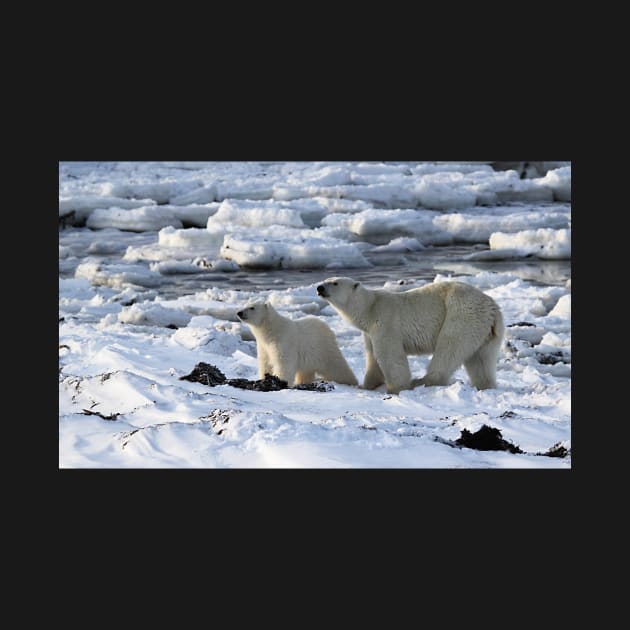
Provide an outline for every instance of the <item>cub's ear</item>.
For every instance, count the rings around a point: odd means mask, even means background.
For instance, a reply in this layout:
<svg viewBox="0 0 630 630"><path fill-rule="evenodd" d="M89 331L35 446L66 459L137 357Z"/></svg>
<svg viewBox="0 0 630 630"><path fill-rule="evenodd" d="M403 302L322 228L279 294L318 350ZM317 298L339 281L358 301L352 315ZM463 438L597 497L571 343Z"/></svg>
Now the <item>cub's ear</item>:
<svg viewBox="0 0 630 630"><path fill-rule="evenodd" d="M355 282L353 286L353 290L357 288L358 287L360 283L359 282Z"/></svg>

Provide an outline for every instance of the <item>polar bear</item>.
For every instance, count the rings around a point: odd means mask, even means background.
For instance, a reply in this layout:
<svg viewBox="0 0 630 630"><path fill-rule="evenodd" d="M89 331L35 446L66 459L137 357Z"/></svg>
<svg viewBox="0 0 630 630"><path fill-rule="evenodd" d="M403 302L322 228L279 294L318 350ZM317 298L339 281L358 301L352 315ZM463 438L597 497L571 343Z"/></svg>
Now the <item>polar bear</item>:
<svg viewBox="0 0 630 630"><path fill-rule="evenodd" d="M257 343L259 378L264 378L266 374L274 375L288 382L289 386L309 383L313 381L316 373L326 380L331 380L341 384L358 385L358 381L341 353L332 330L322 321L312 316L292 320L279 314L269 302L258 301L246 305L237 315L241 321L250 326Z"/></svg>
<svg viewBox="0 0 630 630"><path fill-rule="evenodd" d="M496 302L478 289L460 282L444 281L399 293L382 290L371 290L348 277L334 277L326 280L316 288L318 295L328 301L345 320L362 331L366 350L366 371L363 387L372 390L385 382L388 393L395 393L421 385L446 385L452 375L463 363L473 385L479 389L496 388L496 364L504 333L503 317ZM433 353L424 378L412 380L407 355L416 355Z"/></svg>

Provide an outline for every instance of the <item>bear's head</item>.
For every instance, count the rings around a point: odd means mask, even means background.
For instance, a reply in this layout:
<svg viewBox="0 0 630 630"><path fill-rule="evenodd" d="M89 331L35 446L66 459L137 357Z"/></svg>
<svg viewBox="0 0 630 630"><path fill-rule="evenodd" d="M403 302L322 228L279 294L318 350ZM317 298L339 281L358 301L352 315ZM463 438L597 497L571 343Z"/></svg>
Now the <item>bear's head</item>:
<svg viewBox="0 0 630 630"><path fill-rule="evenodd" d="M242 321L253 326L258 326L262 324L266 317L270 307L266 302L258 300L260 301L251 302L245 305L242 310L241 310L236 313L237 317Z"/></svg>
<svg viewBox="0 0 630 630"><path fill-rule="evenodd" d="M360 283L348 277L333 277L327 279L317 287L317 291L318 295L329 302L333 306L343 309L351 301L356 297L357 290L360 286Z"/></svg>

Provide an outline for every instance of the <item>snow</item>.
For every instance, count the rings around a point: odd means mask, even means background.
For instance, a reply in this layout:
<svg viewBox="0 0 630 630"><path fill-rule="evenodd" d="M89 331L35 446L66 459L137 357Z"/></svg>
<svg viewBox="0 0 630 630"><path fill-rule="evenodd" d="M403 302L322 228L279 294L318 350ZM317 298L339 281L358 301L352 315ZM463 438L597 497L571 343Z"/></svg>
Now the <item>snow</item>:
<svg viewBox="0 0 630 630"><path fill-rule="evenodd" d="M68 468L272 467L277 468L571 468L571 457L544 456L551 447L571 448L571 283L564 270L571 256L571 165L547 162L549 170L530 168L524 180L516 170L495 171L489 163L400 162L75 162L59 164L59 331L59 467ZM229 378L258 379L255 339L235 315L248 301L266 299L286 317L318 316L333 329L341 351L360 382L366 369L362 336L317 295L316 286L329 275L353 275L372 287L397 291L453 279L473 284L495 299L503 311L507 332L498 364L496 389L479 391L470 386L465 369L458 369L447 387L420 387L394 395L337 384L328 392L287 389L269 392L245 390L228 385L212 387L179 379L201 361L214 365ZM482 451L454 446L463 429L475 431L486 424L526 452ZM414 378L424 375L430 356L408 357Z"/></svg>

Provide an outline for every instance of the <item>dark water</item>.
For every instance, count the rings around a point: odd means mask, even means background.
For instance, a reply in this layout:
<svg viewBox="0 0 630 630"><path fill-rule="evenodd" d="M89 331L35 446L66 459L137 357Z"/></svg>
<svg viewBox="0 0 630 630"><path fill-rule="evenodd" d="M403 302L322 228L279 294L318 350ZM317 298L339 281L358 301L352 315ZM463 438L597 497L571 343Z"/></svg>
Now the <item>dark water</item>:
<svg viewBox="0 0 630 630"><path fill-rule="evenodd" d="M474 251L479 251L479 246L450 246L428 248L420 252L395 255L365 256L375 265L370 268L352 268L297 270L276 269L272 270L242 270L230 273L181 274L164 277L163 283L158 290L163 297L169 299L201 291L214 286L226 288L249 290L279 290L318 283L331 276L349 276L366 284L380 287L386 282L421 280L432 281L437 274L448 275L473 275L481 272L512 273L525 280L544 285L564 285L571 276L570 261L545 261L533 259L468 263L461 258ZM401 256L406 260L402 265L399 261Z"/></svg>
<svg viewBox="0 0 630 630"><path fill-rule="evenodd" d="M431 281L438 274L447 275L475 275L482 272L511 273L525 280L544 285L564 285L571 276L570 260L552 261L529 258L503 261L469 262L464 259L471 253L487 250L489 246L477 244L461 244L457 245L427 247L419 251L399 253L373 252L363 252L365 256L373 266L368 268L292 269L242 269L235 272L204 272L196 274L166 274L161 276L161 285L153 288L165 299L171 299L205 290L212 287L249 290L279 290L318 283L331 276L348 276L375 287L380 287L386 282L402 282L417 280ZM99 232L84 228L72 228L59 231L59 244L75 248L74 255L59 260L59 276L63 278L73 277L77 266L88 258L106 265L123 263L129 265L122 257L127 245L136 245L157 241L157 233L127 234L117 233L117 239L120 243L115 253L90 255L90 247L101 238ZM132 266L148 269L148 262L136 262Z"/></svg>

